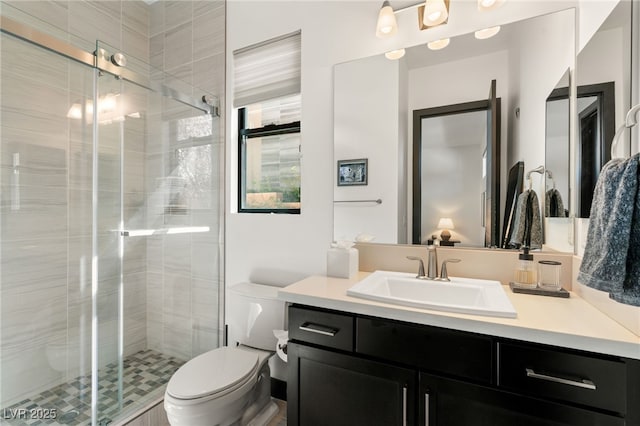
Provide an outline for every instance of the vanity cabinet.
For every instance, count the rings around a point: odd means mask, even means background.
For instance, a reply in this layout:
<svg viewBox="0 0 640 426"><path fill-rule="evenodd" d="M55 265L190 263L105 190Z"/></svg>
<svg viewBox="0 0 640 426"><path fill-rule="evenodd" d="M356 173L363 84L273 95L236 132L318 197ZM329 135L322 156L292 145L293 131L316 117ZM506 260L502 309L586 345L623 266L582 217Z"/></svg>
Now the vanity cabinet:
<svg viewBox="0 0 640 426"><path fill-rule="evenodd" d="M289 332L288 425L339 425L527 426L640 426L640 361L448 329L292 304L289 309Z"/></svg>
<svg viewBox="0 0 640 426"><path fill-rule="evenodd" d="M296 380L287 382L288 401L287 425L323 426L332 425L378 425L399 426L415 424L417 384L417 375L414 370L391 365L294 343L289 343L288 348L288 360L296 369Z"/></svg>

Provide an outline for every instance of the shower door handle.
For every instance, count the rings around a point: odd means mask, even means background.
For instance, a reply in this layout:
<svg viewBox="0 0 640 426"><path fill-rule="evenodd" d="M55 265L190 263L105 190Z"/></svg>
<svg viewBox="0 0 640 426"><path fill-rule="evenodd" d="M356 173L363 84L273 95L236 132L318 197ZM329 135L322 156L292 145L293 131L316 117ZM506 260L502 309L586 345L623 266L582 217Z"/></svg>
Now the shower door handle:
<svg viewBox="0 0 640 426"><path fill-rule="evenodd" d="M484 191L480 194L481 196L481 225L482 227L486 227L486 191Z"/></svg>

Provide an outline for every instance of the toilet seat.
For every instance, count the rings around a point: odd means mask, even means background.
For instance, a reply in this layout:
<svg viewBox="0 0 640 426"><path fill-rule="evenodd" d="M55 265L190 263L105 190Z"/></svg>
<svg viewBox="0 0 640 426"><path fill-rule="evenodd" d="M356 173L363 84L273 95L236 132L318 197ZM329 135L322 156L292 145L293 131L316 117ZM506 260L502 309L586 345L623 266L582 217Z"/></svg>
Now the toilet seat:
<svg viewBox="0 0 640 426"><path fill-rule="evenodd" d="M257 374L260 365L258 354L232 347L222 347L197 356L189 361L177 370L169 381L166 391L171 397L182 400L189 400L205 398L217 398L235 390L240 387Z"/></svg>

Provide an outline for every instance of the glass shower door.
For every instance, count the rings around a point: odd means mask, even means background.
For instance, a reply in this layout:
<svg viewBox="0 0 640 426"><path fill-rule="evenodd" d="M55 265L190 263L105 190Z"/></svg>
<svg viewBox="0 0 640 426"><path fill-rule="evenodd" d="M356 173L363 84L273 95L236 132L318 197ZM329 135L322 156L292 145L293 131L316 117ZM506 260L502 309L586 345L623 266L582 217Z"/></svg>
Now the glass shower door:
<svg viewBox="0 0 640 426"><path fill-rule="evenodd" d="M90 422L91 378L84 375L90 370L91 356L90 324L91 312L91 226L92 132L86 124L89 118L80 107L90 104L93 94L93 68L6 34L0 35L1 77L0 113L2 117L0 148L1 167L0 258L0 424L20 424L40 420L46 423Z"/></svg>
<svg viewBox="0 0 640 426"><path fill-rule="evenodd" d="M96 157L97 177L94 190L97 195L95 242L97 269L94 336L96 391L97 402L95 417L99 420L113 420L162 396L163 386L182 363L203 352L219 346L219 294L220 213L218 160L223 149L214 136L216 117L203 112L201 102L188 103L195 89L174 79L167 83L168 77L128 57L126 71L148 76L150 88L104 72L97 77L96 110ZM115 53L112 48L99 44L105 51Z"/></svg>

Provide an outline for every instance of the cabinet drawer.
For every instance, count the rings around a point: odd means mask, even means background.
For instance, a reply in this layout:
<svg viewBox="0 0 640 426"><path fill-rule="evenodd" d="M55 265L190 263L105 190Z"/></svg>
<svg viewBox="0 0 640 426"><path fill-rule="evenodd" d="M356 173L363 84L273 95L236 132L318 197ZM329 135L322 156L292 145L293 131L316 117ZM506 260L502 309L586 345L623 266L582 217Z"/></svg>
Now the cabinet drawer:
<svg viewBox="0 0 640 426"><path fill-rule="evenodd" d="M353 330L354 318L349 315L338 313L315 310L310 308L295 306L289 307L289 338L293 340L297 340L327 347L349 351L353 351Z"/></svg>
<svg viewBox="0 0 640 426"><path fill-rule="evenodd" d="M498 383L500 387L542 398L572 402L625 415L627 402L627 368L624 362L613 359L600 358L582 354L564 352L559 349L500 342L499 347L499 371Z"/></svg>
<svg viewBox="0 0 640 426"><path fill-rule="evenodd" d="M356 321L356 352L416 367L426 371L466 378L478 382L491 383L492 373L492 341L490 337L436 327L420 326L395 321L358 317Z"/></svg>

